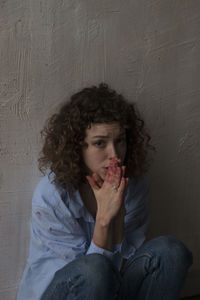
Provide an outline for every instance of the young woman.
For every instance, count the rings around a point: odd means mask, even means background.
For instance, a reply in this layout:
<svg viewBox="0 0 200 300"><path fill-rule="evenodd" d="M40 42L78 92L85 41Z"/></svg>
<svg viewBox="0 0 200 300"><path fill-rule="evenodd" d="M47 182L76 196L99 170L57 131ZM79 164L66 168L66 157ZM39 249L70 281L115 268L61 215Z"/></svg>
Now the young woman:
<svg viewBox="0 0 200 300"><path fill-rule="evenodd" d="M149 144L150 138L144 129L144 124L133 104L125 100L123 96L110 89L106 84L100 84L80 91L72 96L70 100L61 107L60 111L49 119L42 133L45 138L42 154L39 160L39 168L45 175L38 184L33 195L32 208L30 252L18 293L18 300L62 300L92 299L96 300L127 299L151 300L156 299L170 300L177 299L184 282L188 269L192 263L192 253L174 236L162 236L145 242L145 235L148 223L148 187L146 175L149 166L148 153L154 148Z"/></svg>

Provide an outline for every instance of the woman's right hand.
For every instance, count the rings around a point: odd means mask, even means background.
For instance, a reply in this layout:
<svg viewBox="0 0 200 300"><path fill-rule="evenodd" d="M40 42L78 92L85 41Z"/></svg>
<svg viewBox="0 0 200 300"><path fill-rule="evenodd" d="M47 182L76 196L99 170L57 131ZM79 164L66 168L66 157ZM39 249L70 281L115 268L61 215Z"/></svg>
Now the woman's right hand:
<svg viewBox="0 0 200 300"><path fill-rule="evenodd" d="M124 177L124 166L120 168L119 163L120 161L115 157L111 162L108 169L105 179L102 185L98 184L94 179L93 176L87 176L90 185L94 193L97 203L97 212L96 221L100 222L103 225L107 225L116 217L119 212L124 200L124 196L127 183L127 181Z"/></svg>

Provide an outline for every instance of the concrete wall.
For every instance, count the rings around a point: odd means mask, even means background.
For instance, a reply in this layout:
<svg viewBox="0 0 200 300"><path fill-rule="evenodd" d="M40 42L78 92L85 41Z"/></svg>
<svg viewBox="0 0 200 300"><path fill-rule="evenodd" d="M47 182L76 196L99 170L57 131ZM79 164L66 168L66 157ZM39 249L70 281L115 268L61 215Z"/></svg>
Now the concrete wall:
<svg viewBox="0 0 200 300"><path fill-rule="evenodd" d="M36 161L41 147L39 133L46 119L63 99L78 89L104 80L120 92L137 103L143 114L151 131L154 143L157 147L157 154L150 173L152 216L150 230L150 238L162 234L174 234L181 238L194 252L194 264L189 275L184 294L195 294L199 288L197 282L200 278L200 187L199 183L200 105L199 99L200 57L200 2L193 0L147 0L134 0L130 1L114 0L67 0L0 0L0 126L1 130L0 141L0 278L0 299L9 300L15 299L17 289L25 264L28 253L29 237L29 223L32 193L39 178Z"/></svg>

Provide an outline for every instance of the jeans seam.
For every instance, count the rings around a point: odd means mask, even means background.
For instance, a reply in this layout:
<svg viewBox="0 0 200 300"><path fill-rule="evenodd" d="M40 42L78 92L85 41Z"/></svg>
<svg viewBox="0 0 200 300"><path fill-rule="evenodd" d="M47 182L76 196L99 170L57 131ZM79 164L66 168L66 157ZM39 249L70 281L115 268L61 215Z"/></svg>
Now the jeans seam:
<svg viewBox="0 0 200 300"><path fill-rule="evenodd" d="M52 286L50 290L49 289L45 296L45 299L52 299L57 292L57 289L60 287L65 285L67 283L63 281L61 282L56 284L54 288ZM41 299L43 299L44 293L42 297Z"/></svg>
<svg viewBox="0 0 200 300"><path fill-rule="evenodd" d="M129 265L134 262L138 259L145 256L146 257L150 258L151 260L153 258L153 254L149 254L148 252L144 253L146 252L143 253L133 258L132 260L130 259L131 260L127 262L126 268L128 268Z"/></svg>
<svg viewBox="0 0 200 300"><path fill-rule="evenodd" d="M147 292L145 299L146 300L150 299L149 298L150 290L151 289L153 280L155 277L156 270L151 274L151 278L149 286Z"/></svg>

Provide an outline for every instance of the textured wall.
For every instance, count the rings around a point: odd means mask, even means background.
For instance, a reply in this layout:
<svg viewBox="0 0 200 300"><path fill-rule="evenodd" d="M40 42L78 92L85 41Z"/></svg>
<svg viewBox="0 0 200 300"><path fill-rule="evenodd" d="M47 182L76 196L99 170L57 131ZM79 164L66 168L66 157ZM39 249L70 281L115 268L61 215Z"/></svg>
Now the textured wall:
<svg viewBox="0 0 200 300"><path fill-rule="evenodd" d="M18 284L24 268L28 252L29 236L29 222L32 194L35 186L39 179L39 173L36 162L40 145L39 132L47 118L64 98L81 87L105 81L137 103L150 128L157 151L154 163L150 173L152 212L150 235L152 237L162 234L174 234L181 238L194 252L194 263L189 276L189 287L185 293L196 293L200 272L200 187L199 183L200 105L199 99L200 57L200 2L193 0L147 0L134 0L130 1L114 0L55 0L0 0L0 126L1 130L0 141L0 157L1 161L0 176L0 299L9 300L15 299Z"/></svg>

